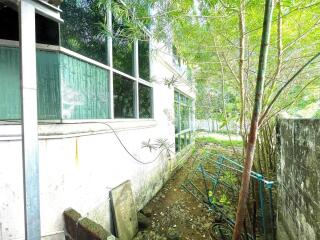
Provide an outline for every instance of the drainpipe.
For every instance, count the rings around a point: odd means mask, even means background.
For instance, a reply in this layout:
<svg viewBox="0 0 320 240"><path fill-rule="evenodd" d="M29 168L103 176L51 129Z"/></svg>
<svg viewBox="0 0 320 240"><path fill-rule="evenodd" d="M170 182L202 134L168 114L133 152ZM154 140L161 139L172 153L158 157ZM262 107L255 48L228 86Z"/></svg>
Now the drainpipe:
<svg viewBox="0 0 320 240"><path fill-rule="evenodd" d="M22 142L23 170L24 209L25 227L25 240L38 240L41 238L40 225L40 214L39 179L39 165L38 142L37 103L37 89L36 66L36 50L35 27L35 8L33 2L30 0L21 0L19 7L20 46L21 70L20 68L21 90Z"/></svg>

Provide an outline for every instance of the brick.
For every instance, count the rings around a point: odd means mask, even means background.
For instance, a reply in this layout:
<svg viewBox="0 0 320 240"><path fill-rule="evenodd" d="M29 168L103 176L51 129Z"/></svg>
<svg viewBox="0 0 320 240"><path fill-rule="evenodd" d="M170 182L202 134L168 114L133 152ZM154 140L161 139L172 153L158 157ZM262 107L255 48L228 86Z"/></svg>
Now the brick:
<svg viewBox="0 0 320 240"><path fill-rule="evenodd" d="M77 240L109 240L116 239L100 225L96 223L88 218L84 217L86 218L83 218L78 221Z"/></svg>
<svg viewBox="0 0 320 240"><path fill-rule="evenodd" d="M75 240L76 239L77 229L77 223L78 221L81 217L80 213L79 213L75 210L71 208L64 210L63 214L65 225L65 230L68 234L69 235L68 238L69 240L71 238Z"/></svg>

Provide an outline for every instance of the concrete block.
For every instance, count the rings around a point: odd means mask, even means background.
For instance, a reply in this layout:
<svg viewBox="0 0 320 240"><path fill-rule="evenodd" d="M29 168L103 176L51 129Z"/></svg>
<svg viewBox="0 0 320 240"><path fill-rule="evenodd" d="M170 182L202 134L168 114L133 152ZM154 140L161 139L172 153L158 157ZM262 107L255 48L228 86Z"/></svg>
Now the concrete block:
<svg viewBox="0 0 320 240"><path fill-rule="evenodd" d="M84 217L86 218L81 218L78 222L77 236L77 240L109 240L116 239L100 225L96 223L88 218Z"/></svg>
<svg viewBox="0 0 320 240"><path fill-rule="evenodd" d="M81 217L80 213L79 213L75 210L71 208L64 210L63 214L65 225L65 230L67 233L69 240L70 238L75 240L76 239L77 229L77 223L78 221Z"/></svg>
<svg viewBox="0 0 320 240"><path fill-rule="evenodd" d="M65 239L68 240L114 240L115 238L114 236L107 231L100 225L96 223L88 218L82 218L80 214L75 210L71 208L69 208L63 212L64 219L65 223Z"/></svg>
<svg viewBox="0 0 320 240"><path fill-rule="evenodd" d="M138 231L138 227L137 212L134 200L130 181L126 181L117 187L111 190L110 195L112 207L112 210L114 221L116 236L121 240L131 240L136 235Z"/></svg>

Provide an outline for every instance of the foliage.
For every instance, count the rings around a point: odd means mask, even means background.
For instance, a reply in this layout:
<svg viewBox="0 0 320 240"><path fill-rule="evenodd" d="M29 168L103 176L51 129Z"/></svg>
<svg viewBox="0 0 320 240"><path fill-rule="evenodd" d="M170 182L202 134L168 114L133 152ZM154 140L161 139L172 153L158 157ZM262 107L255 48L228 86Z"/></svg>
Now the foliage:
<svg viewBox="0 0 320 240"><path fill-rule="evenodd" d="M153 32L153 38L167 42L174 45L177 52L194 71L197 82L198 97L197 102L197 117L202 118L213 118L226 121L222 116L224 101L227 114L227 120L240 119L241 108L243 108L245 117L244 125L247 129L253 102L253 96L263 19L263 1L257 0L243 0L239 1L231 0L178 0L174 1L166 0L126 0L124 5L119 1L112 1L112 8L114 19L126 27L121 33L117 33L118 37L140 38L144 40L145 36L141 31L142 26L146 26ZM320 50L320 1L316 0L281 0L274 15L271 36L270 56L268 64L267 80L264 94L263 111L267 108L279 90L297 69ZM303 108L300 103L320 85L319 66L315 61L286 88L273 106L266 119L271 118L286 108L291 113ZM239 26L241 13L245 20L244 39L245 43L244 64L244 81L243 86L239 85L239 51L240 31ZM240 88L243 88L245 94L244 105L241 104ZM108 0L97 0L101 9L107 4ZM222 97L222 78L225 78L224 89L225 93ZM245 5L242 14L239 6L242 1ZM311 101L316 101L320 98L319 94Z"/></svg>
<svg viewBox="0 0 320 240"><path fill-rule="evenodd" d="M193 70L193 75L196 79L197 89L196 114L197 118L215 119L226 125L231 121L239 122L241 135L246 141L253 106L263 20L264 1L258 0L147 0L126 1L124 5L113 0L113 13L116 19L127 26L126 36L141 38L141 26L147 26L152 33L153 40L166 42L167 46L174 45L177 53ZM272 21L271 38L265 88L263 93L262 116L259 127L264 127L276 117L278 113L285 111L291 115L298 116L305 116L304 110L312 109L312 113L307 116L316 117L320 115L319 111L315 110L320 100L319 88L320 82L319 59L316 59L291 81L292 76L310 59L320 52L320 0L275 0L276 6ZM264 139L261 139L261 147Z"/></svg>
<svg viewBox="0 0 320 240"><path fill-rule="evenodd" d="M230 147L235 146L242 147L243 143L242 140L222 140L217 138L211 137L199 137L201 138L197 138L196 141L198 143L214 143L220 145L224 147Z"/></svg>
<svg viewBox="0 0 320 240"><path fill-rule="evenodd" d="M106 12L103 11L103 8L100 8L96 1L88 0L90 1L82 0L77 1L73 0L65 0L60 6L63 11L60 16L69 24L61 24L60 32L61 38L61 42L62 46L89 57L101 62L107 63L106 54L106 39L104 35L101 35L101 29L100 27L101 23L105 21Z"/></svg>

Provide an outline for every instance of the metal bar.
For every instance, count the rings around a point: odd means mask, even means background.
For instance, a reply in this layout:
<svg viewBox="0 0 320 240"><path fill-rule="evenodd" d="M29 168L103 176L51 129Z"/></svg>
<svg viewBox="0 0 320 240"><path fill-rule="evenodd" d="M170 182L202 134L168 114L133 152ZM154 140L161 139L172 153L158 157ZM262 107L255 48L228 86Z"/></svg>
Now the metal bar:
<svg viewBox="0 0 320 240"><path fill-rule="evenodd" d="M24 209L25 221L25 240L39 240L41 236L40 227L40 208L39 185L39 165L38 142L37 104L37 89L36 66L36 51L35 28L35 8L32 1L28 0L21 0L19 8L20 41L21 61L21 95L22 117L22 144L23 166Z"/></svg>
<svg viewBox="0 0 320 240"><path fill-rule="evenodd" d="M182 184L182 187L188 192L192 195L198 200L201 202L204 200L202 199L201 199L197 196L190 190L189 190L185 184Z"/></svg>
<svg viewBox="0 0 320 240"><path fill-rule="evenodd" d="M199 192L201 194L205 197L206 195L202 193L200 189L190 180L188 180L188 183L198 191L196 192Z"/></svg>
<svg viewBox="0 0 320 240"><path fill-rule="evenodd" d="M139 76L139 53L138 40L134 40L134 65L135 89L135 114L137 119L139 119L139 80L138 82Z"/></svg>
<svg viewBox="0 0 320 240"><path fill-rule="evenodd" d="M206 194L207 199L209 204L211 203L209 194L209 190L207 184L204 172L203 166L200 164L200 167L204 183Z"/></svg>
<svg viewBox="0 0 320 240"><path fill-rule="evenodd" d="M264 235L264 239L267 239L266 228L266 223L264 213L265 208L264 205L264 198L263 187L264 189L263 183L260 179L259 182L259 197L261 213L261 221Z"/></svg>
<svg viewBox="0 0 320 240"><path fill-rule="evenodd" d="M225 181L219 181L218 177L214 175L207 172L206 171L205 169L204 172L205 177L209 178L212 182L213 185L217 183L218 182L224 186L230 189L231 190L235 191L239 189L233 188L235 187L228 185L230 184L223 182Z"/></svg>
<svg viewBox="0 0 320 240"><path fill-rule="evenodd" d="M275 239L274 226L273 208L273 203L272 188L267 189L269 190L269 209L270 213L271 227L271 239L273 240Z"/></svg>
<svg viewBox="0 0 320 240"><path fill-rule="evenodd" d="M176 93L173 94L178 94L178 125L179 141L179 145L178 147L180 152L181 150L181 133L180 135L181 131L181 102L180 93L178 92ZM174 91L176 92L176 90Z"/></svg>
<svg viewBox="0 0 320 240"><path fill-rule="evenodd" d="M271 182L273 185L273 182L271 181L264 180L262 175L254 172L251 172L251 177L259 181L261 181L266 184L270 184ZM217 162L214 163L217 165L218 165L228 168L232 170L234 170L240 173L244 172L240 169L234 168L234 167L223 164L217 161Z"/></svg>
<svg viewBox="0 0 320 240"><path fill-rule="evenodd" d="M222 158L241 168L242 169L244 168L243 165L239 164L238 162L234 161L233 160L226 157L222 155L219 155L218 158ZM251 174L258 178L261 178L262 176L262 175L253 171L251 171Z"/></svg>
<svg viewBox="0 0 320 240"><path fill-rule="evenodd" d="M112 36L109 35L107 38L107 45L108 51L107 56L108 60L108 64L110 68L109 71L109 100L110 98L109 107L109 115L111 119L114 119L114 108L113 89L113 51ZM109 8L107 12L107 27L109 32L111 33L113 32L112 25L112 19L111 4L111 0L108 1L108 6Z"/></svg>
<svg viewBox="0 0 320 240"><path fill-rule="evenodd" d="M230 169L234 170L240 173L242 173L242 170L229 166L221 163L216 162L215 164L218 165L223 166ZM254 175L251 174L251 177L255 178L253 179L259 180L259 178Z"/></svg>

